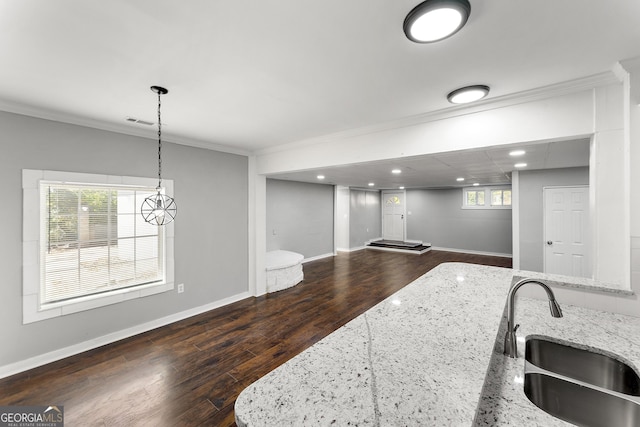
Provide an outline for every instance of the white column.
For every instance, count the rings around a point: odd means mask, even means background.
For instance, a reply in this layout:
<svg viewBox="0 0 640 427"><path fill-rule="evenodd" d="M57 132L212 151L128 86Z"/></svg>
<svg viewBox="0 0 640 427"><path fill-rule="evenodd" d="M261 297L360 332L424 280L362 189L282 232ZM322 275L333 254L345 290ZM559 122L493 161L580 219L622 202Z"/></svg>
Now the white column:
<svg viewBox="0 0 640 427"><path fill-rule="evenodd" d="M629 169L629 196L630 202L629 206L630 214L630 255L631 287L636 293L640 293L640 196L640 168L630 166L640 164L640 57L621 61L621 67L626 74L626 81L629 86L628 90L629 96L627 103L627 114L625 118L628 124L629 153L627 161Z"/></svg>
<svg viewBox="0 0 640 427"><path fill-rule="evenodd" d="M625 101L625 84L600 87L594 90L594 131L590 164L591 175L590 192L594 229L593 251L594 265L594 278L603 282L617 284L630 288L630 277L629 260L630 256L629 233L630 216L628 187L629 183L628 153L629 143L626 134L624 115Z"/></svg>
<svg viewBox="0 0 640 427"><path fill-rule="evenodd" d="M249 187L248 191L249 219L248 229L249 241L248 267L249 277L249 287L248 292L256 297L266 293L266 274L265 267L266 245L266 176L257 174L256 169L256 160L255 156L249 156L248 167L248 183Z"/></svg>
<svg viewBox="0 0 640 427"><path fill-rule="evenodd" d="M520 216L519 202L520 198L519 193L519 171L516 170L512 172L512 240L512 268L516 270L520 269Z"/></svg>

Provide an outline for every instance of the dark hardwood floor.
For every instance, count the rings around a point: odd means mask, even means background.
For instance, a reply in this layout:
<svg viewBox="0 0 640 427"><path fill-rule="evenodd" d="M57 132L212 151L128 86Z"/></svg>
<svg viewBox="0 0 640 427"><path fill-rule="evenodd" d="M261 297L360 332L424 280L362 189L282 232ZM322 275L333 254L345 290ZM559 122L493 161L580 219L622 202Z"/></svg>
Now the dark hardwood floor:
<svg viewBox="0 0 640 427"><path fill-rule="evenodd" d="M64 405L66 426L223 426L235 424L233 407L236 397L245 387L436 266L444 262L465 262L511 268L511 259L437 251L432 251L422 255L363 250L304 264L304 281L295 287L259 298L249 298L227 306L96 349L0 380L0 405Z"/></svg>

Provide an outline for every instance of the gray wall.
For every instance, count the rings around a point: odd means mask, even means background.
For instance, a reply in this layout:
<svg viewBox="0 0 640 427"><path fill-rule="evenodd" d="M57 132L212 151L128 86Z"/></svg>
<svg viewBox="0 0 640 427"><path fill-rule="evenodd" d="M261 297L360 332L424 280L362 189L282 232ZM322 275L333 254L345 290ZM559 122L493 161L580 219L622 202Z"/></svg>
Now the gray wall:
<svg viewBox="0 0 640 427"><path fill-rule="evenodd" d="M462 203L462 189L449 189L427 190L406 190L407 216L407 240L421 240L436 247L504 254L512 254L512 211L508 209L461 209Z"/></svg>
<svg viewBox="0 0 640 427"><path fill-rule="evenodd" d="M519 175L520 247L520 269L525 270L542 272L544 261L544 236L543 187L550 186L589 185L589 167L583 167L575 168L553 169L529 171L520 171Z"/></svg>
<svg viewBox="0 0 640 427"><path fill-rule="evenodd" d="M335 248L339 251L347 251L350 247L349 236L350 238L349 230L350 192L350 188L343 186L335 186Z"/></svg>
<svg viewBox="0 0 640 427"><path fill-rule="evenodd" d="M12 114L0 112L0 180L3 184L3 208L1 213L0 232L5 238L0 250L3 278L0 282L0 365L12 363L213 302L248 291L248 161L245 157L167 143L163 145L163 177L173 179L178 212L175 224L175 283L185 283L185 293L168 292L26 325L22 325L22 235L22 169L35 169L151 177L157 176L157 141L150 130L150 139L142 138Z"/></svg>
<svg viewBox="0 0 640 427"><path fill-rule="evenodd" d="M266 180L266 205L267 251L278 250L286 250L300 253L306 258L333 253L334 249L333 239L334 235L333 223L334 211L334 188L330 185L316 184L270 179Z"/></svg>
<svg viewBox="0 0 640 427"><path fill-rule="evenodd" d="M351 189L349 197L350 201L349 226L349 248L356 248L364 246L367 241L381 237L381 208L380 204L381 196L379 191L371 191Z"/></svg>

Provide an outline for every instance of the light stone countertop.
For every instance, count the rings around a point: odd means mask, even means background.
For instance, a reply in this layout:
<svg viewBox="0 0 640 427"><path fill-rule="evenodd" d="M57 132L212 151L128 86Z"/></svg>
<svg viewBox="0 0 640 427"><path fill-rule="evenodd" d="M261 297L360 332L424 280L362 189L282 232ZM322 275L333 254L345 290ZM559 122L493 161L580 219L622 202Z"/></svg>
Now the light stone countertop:
<svg viewBox="0 0 640 427"><path fill-rule="evenodd" d="M513 277L523 277L538 279L542 279L551 286L563 286L568 288L572 288L584 290L622 295L629 296L634 295L633 291L624 288L623 284L616 284L598 281L593 279L552 274L520 270L513 270Z"/></svg>
<svg viewBox="0 0 640 427"><path fill-rule="evenodd" d="M524 362L522 358L512 359L501 354L505 327L504 312L507 294L513 279L525 275L522 271L460 263L447 263L437 267L246 388L237 399L234 407L238 426L305 426L309 425L400 426L538 425L543 426L570 425L547 414L530 403L523 392ZM640 318L618 315L561 304L565 317L556 320L550 316L547 302L526 298L517 298L515 319L521 326L518 332L520 354L524 351L524 337L531 334L545 335L611 351L640 366Z"/></svg>

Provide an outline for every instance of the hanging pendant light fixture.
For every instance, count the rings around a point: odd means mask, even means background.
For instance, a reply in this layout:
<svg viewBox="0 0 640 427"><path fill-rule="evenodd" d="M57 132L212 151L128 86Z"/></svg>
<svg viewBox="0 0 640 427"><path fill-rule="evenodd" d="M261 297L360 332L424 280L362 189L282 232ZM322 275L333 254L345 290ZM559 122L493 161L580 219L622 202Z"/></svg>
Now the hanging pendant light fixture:
<svg viewBox="0 0 640 427"><path fill-rule="evenodd" d="M158 185L156 189L157 193L148 197L142 202L141 213L146 222L155 225L160 226L168 224L174 220L177 213L177 206L173 198L163 194L161 171L162 165L161 152L162 148L161 131L161 95L167 94L168 90L162 87L156 86L151 86L151 90L158 95Z"/></svg>

